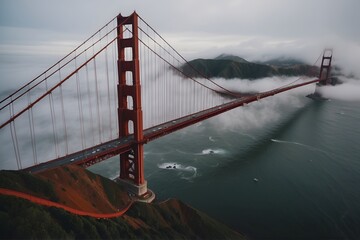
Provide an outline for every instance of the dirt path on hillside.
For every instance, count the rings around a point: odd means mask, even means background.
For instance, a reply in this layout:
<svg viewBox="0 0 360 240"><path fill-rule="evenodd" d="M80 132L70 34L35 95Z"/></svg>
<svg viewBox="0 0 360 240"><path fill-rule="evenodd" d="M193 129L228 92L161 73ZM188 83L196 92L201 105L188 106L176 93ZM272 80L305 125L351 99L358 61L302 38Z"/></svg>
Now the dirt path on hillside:
<svg viewBox="0 0 360 240"><path fill-rule="evenodd" d="M133 202L130 202L125 208L114 213L100 214L102 213L95 213L87 212L79 210L54 202L41 198L33 196L32 195L16 191L2 188L0 188L0 194L4 195L13 196L28 200L34 203L49 207L55 207L60 208L66 211L76 215L93 217L96 218L114 218L119 217L126 213L126 212L131 206Z"/></svg>

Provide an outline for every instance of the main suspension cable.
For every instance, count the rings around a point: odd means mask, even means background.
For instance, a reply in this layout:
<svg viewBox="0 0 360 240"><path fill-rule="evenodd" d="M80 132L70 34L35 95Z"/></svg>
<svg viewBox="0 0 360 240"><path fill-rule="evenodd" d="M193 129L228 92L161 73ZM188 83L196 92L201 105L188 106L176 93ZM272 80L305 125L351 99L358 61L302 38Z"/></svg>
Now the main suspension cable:
<svg viewBox="0 0 360 240"><path fill-rule="evenodd" d="M242 96L231 91L225 88L209 78L202 73L198 70L188 61L173 47L153 28L142 18L139 16L138 16L150 29L156 33L156 35L160 37L175 53L188 65L196 72L202 77L226 92L228 94L238 98L238 97L242 97ZM140 27L139 29L142 31L142 30ZM152 40L156 42L153 38ZM160 45L159 45L159 46L163 47ZM191 78L192 80L194 79L192 78ZM218 92L217 90L216 92Z"/></svg>
<svg viewBox="0 0 360 240"><path fill-rule="evenodd" d="M133 32L129 29L127 28L125 29L131 33L146 47L157 56L162 60L165 62L174 69L186 77L197 83L202 86L208 89L217 93L219 93L219 91L208 86L198 81L181 70L173 64L169 62L169 61L165 59L159 54L149 46L141 39L135 34L132 33Z"/></svg>
<svg viewBox="0 0 360 240"><path fill-rule="evenodd" d="M275 90L287 87L288 86L292 85L298 81L303 78L302 76L289 83L283 85L274 89L271 90ZM320 53L316 61L310 66L315 66L321 57L322 54Z"/></svg>
<svg viewBox="0 0 360 240"><path fill-rule="evenodd" d="M107 23L92 35L77 47L65 56L59 60L54 64L42 73L40 74L32 80L21 87L7 97L0 101L0 104L12 97L20 91L31 84L45 74L51 69L57 65L73 53L75 52L84 45L99 32L101 31L108 25L118 17L116 16ZM17 100L15 99L11 100L13 101ZM3 107L0 109L0 110L4 108ZM37 83L36 87L38 85ZM7 106L6 104L5 108ZM41 81L42 82L45 80ZM32 89L31 87L30 90Z"/></svg>

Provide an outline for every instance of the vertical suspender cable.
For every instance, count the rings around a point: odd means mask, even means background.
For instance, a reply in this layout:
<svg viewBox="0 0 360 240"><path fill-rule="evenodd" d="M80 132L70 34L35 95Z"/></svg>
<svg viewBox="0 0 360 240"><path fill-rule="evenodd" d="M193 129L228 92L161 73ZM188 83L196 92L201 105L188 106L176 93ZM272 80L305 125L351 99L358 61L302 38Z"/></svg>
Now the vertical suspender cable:
<svg viewBox="0 0 360 240"><path fill-rule="evenodd" d="M164 121L170 120L169 118L168 120L167 114L168 114L166 110L167 106L167 104L170 104L167 100L168 91L166 81L166 64L167 63L163 62L163 72L162 76L163 80L163 96L164 94L163 100L162 100ZM163 54L165 55L165 53L163 50Z"/></svg>
<svg viewBox="0 0 360 240"><path fill-rule="evenodd" d="M143 57L143 49L141 44L139 44L139 59L140 71L140 75L141 93L141 102L143 103L145 102L144 98L145 100L146 93L144 90L144 84L143 80L144 76L143 71L142 72L144 66ZM144 108L145 104L142 104L143 118L143 126L147 127L146 126L146 118L144 112ZM138 31L139 33L139 38L142 39L143 39L142 34L142 32ZM140 25L141 23L142 22L137 23Z"/></svg>
<svg viewBox="0 0 360 240"><path fill-rule="evenodd" d="M35 145L34 135L33 128L32 113L32 109L31 107L28 111L29 126L30 130L30 137L31 145L33 156L34 165L36 165L36 157L35 150L36 152ZM28 105L32 104L31 103L30 90L27 94L28 100Z"/></svg>
<svg viewBox="0 0 360 240"><path fill-rule="evenodd" d="M49 94L49 101L50 113L52 121L53 137L55 153L55 158L59 156L58 153L58 145L57 141L56 126L55 113L53 105L53 96L52 92L50 93ZM46 91L48 91L48 87L47 80L45 82Z"/></svg>
<svg viewBox="0 0 360 240"><path fill-rule="evenodd" d="M89 105L90 121L90 130L92 137L92 145L96 144L95 143L95 137L93 133L95 129L94 128L93 114L92 109L91 93L90 88L90 81L89 77L88 64L86 64L85 67L86 71L87 87L87 92ZM86 51L85 53L85 57L87 60Z"/></svg>
<svg viewBox="0 0 360 240"><path fill-rule="evenodd" d="M13 145L16 161L18 169L21 169L20 153L19 152L18 143L16 135L15 121L11 121L13 122L10 122L10 128ZM11 118L14 114L14 109L12 101L12 96L11 98L11 104L9 105L10 111L10 116Z"/></svg>
<svg viewBox="0 0 360 240"><path fill-rule="evenodd" d="M178 97L182 96L181 95L180 83L180 79L179 76L174 75L175 78L174 78L176 82L176 91L177 91L179 95L177 98L175 95L171 97L175 100L172 100L175 102L176 106L176 112L174 114L174 118L177 118L178 115L177 115L180 111L180 102L178 101ZM173 60L173 66L174 64L174 58Z"/></svg>
<svg viewBox="0 0 360 240"><path fill-rule="evenodd" d="M163 62L161 61L159 61L159 95L159 108L160 116L159 120L162 122L164 122L164 119L163 114L164 116L163 108L164 104L163 100L164 94L164 90L163 85L164 87L163 76ZM158 49L159 53L159 55L162 55L161 49L162 48Z"/></svg>
<svg viewBox="0 0 360 240"><path fill-rule="evenodd" d="M96 106L98 125L99 141L101 144L102 140L102 128L100 112L100 102L99 87L98 81L97 70L96 58L93 59L94 63L94 70L95 82L96 96L97 108ZM93 46L93 56L95 53L95 46ZM99 39L101 39L101 34L99 31Z"/></svg>
<svg viewBox="0 0 360 240"><path fill-rule="evenodd" d="M85 149L85 141L84 130L83 117L82 104L82 100L80 87L79 72L76 72L76 85L77 97L78 107L79 117L80 127L81 143L82 149ZM74 61L75 61L75 69L77 69L77 56ZM76 55L76 50L75 52L75 57Z"/></svg>
<svg viewBox="0 0 360 240"><path fill-rule="evenodd" d="M153 71L154 80L153 82L155 95L154 98L154 106L153 104L154 110L154 114L155 112L154 119L154 125L156 125L158 124L159 108L158 98L159 94L158 81L158 63L156 55L153 55L154 61L154 66L153 64L154 72ZM156 47L154 43L153 49L156 53Z"/></svg>
<svg viewBox="0 0 360 240"><path fill-rule="evenodd" d="M119 127L117 123L118 123L117 114L116 115L117 104L116 106L117 102L116 100L117 94L117 72L116 67L117 59L116 55L117 51L117 44L113 44L113 49L112 47L113 53L112 51L113 59L112 61L113 65L113 88L114 94L113 92L114 113L115 119L116 135L114 136L119 136ZM116 35L116 31L114 31L115 36Z"/></svg>
<svg viewBox="0 0 360 240"><path fill-rule="evenodd" d="M149 63L151 63L151 68L150 66L149 72L151 77L151 81L149 83L149 89L151 89L150 103L151 103L149 106L149 112L151 112L151 126L153 126L155 125L156 113L155 104L156 104L155 100L156 96L155 79L156 81L155 72L155 59L153 54L149 52ZM151 44L150 40L149 43Z"/></svg>
<svg viewBox="0 0 360 240"><path fill-rule="evenodd" d="M197 104L197 98L195 92L196 94L196 87L195 83L192 83L193 86L192 87L193 103L190 105L192 105L191 108L191 113L195 113L193 112L198 111Z"/></svg>
<svg viewBox="0 0 360 240"><path fill-rule="evenodd" d="M16 161L18 170L20 169L19 156L17 142L15 138L15 133L14 133L15 131L14 122L11 122L10 124L10 128L11 134L13 145Z"/></svg>
<svg viewBox="0 0 360 240"><path fill-rule="evenodd" d="M109 132L109 140L112 139L112 130L111 107L110 102L111 104L110 97L110 87L109 72L108 55L108 49L106 46L105 51L105 72L106 76L107 92L108 110ZM109 39L107 33L106 38L106 43L108 43ZM106 27L106 32L108 32L108 27Z"/></svg>
<svg viewBox="0 0 360 240"><path fill-rule="evenodd" d="M105 66L106 72L107 90L107 95L108 107L109 129L109 139L112 139L112 122L111 115L110 94L110 85L109 74L108 57L108 51L106 47L105 52Z"/></svg>
<svg viewBox="0 0 360 240"><path fill-rule="evenodd" d="M34 150L35 160L35 164L38 164L37 151L36 139L36 135L34 121L33 112L33 108L31 108L30 111L31 115L32 129L34 145Z"/></svg>
<svg viewBox="0 0 360 240"><path fill-rule="evenodd" d="M13 128L16 145L16 147L18 154L19 163L20 169L22 169L22 165L20 152L19 149L19 145L17 137L17 133L15 123L15 121L13 121ZM14 116L14 107L12 103L12 113Z"/></svg>
<svg viewBox="0 0 360 240"><path fill-rule="evenodd" d="M159 115L159 97L159 78L158 74L159 72L158 65L158 61L156 55L154 55L155 61L155 78L156 100L156 118L155 118L157 122L156 121L156 125L160 123L158 121ZM156 48L156 44L154 44L154 51L157 52Z"/></svg>
<svg viewBox="0 0 360 240"><path fill-rule="evenodd" d="M60 85L59 88L60 90L61 104L62 119L64 128L65 147L65 153L68 154L68 144L67 133L67 129L65 115L65 111L63 98L62 85Z"/></svg>
<svg viewBox="0 0 360 240"><path fill-rule="evenodd" d="M97 69L96 60L94 57L93 61L94 65L94 73L95 81L96 99L96 106L97 118L98 128L99 142L103 141L102 140L101 126L100 109L100 104L98 84L97 73Z"/></svg>
<svg viewBox="0 0 360 240"><path fill-rule="evenodd" d="M67 131L66 120L65 116L65 112L63 96L62 85L59 86L60 93L61 103L62 119L64 128L65 142L65 153L67 156L68 152L68 146ZM61 72L59 69L59 73L60 81L62 80L61 77Z"/></svg>
<svg viewBox="0 0 360 240"><path fill-rule="evenodd" d="M153 113L151 107L152 109L152 105L151 90L152 90L151 85L151 75L152 65L150 53L149 51L146 51L147 69L146 68L147 81L146 86L150 86L147 88L149 92L148 95L147 103L148 109L147 108L148 116L148 122L150 128L152 125L152 117ZM147 43L149 47L150 45L149 46L150 43L149 38L147 36ZM146 50L145 48L144 51Z"/></svg>
<svg viewBox="0 0 360 240"><path fill-rule="evenodd" d="M30 136L32 148L33 156L34 165L38 164L37 163L37 158L36 147L34 126L33 113L32 109L31 107L28 111L29 126L30 130ZM28 97L28 105L32 104L31 103L30 91L27 93Z"/></svg>
<svg viewBox="0 0 360 240"><path fill-rule="evenodd" d="M144 57L144 49L142 45L140 44L139 45L139 54L140 70L140 74L141 92L141 101L143 104L142 103L143 119L143 125L146 129L147 125L146 108L146 104L147 91L145 91L144 70L145 66ZM138 30L140 39L143 39L143 35L141 31L139 31ZM141 22L141 20L139 23L140 26ZM141 43L141 41L139 42Z"/></svg>

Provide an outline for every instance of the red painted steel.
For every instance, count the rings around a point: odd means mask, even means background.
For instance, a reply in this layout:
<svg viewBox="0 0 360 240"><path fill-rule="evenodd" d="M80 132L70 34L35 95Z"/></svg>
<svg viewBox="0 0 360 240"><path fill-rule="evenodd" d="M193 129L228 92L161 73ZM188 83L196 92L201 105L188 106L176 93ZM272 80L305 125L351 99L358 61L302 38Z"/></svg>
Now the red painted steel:
<svg viewBox="0 0 360 240"><path fill-rule="evenodd" d="M118 60L117 64L118 70L118 83L117 87L118 95L118 118L119 134L118 143L114 145L114 140L78 152L73 154L28 168L29 171L40 171L60 165L71 164L77 164L86 167L93 165L115 155L120 155L120 178L139 186L145 184L144 171L144 144L155 139L204 120L249 103L286 91L306 85L314 83L318 83L326 86L330 71L332 56L332 51L327 48L324 52L321 65L319 78L311 81L256 94L237 98L230 102L187 116L164 123L149 129L143 130L143 116L141 102L141 90L140 77L139 54L138 23L138 16L135 11L133 14L127 17L117 16L117 39ZM73 75L82 67L95 57L98 53L90 59L72 73L57 85L51 89L38 100L39 101ZM133 124L133 134L129 129L131 121ZM8 121L12 121L18 116L16 115ZM100 151L91 151L94 149L103 149ZM25 111L34 105L30 105ZM124 139L128 140L120 143ZM124 38L129 35L130 37Z"/></svg>
<svg viewBox="0 0 360 240"><path fill-rule="evenodd" d="M86 156L79 161L72 162L75 164L87 167L107 159L118 154L127 156L131 155L132 159L138 157L133 153L134 146L147 143L158 138L184 128L199 122L220 114L252 102L284 92L292 89L319 82L320 78L307 82L280 88L236 99L228 103L205 110L197 113L179 118L148 129L144 130L143 138L142 142L138 142L132 138L132 134L129 134L131 140L113 147L107 148L108 150L96 152L86 157ZM95 149L100 149L109 145L111 145L114 140L112 140L88 149L74 153L64 157L39 164L25 169L29 171L36 172L42 171L51 168L50 165L56 166L56 162L60 162L65 158L71 159L75 155L87 152L91 152ZM131 163L130 161L126 167L131 167ZM57 165L64 165L60 163ZM141 149L137 150L141 152ZM141 165L142 169L143 165Z"/></svg>
<svg viewBox="0 0 360 240"><path fill-rule="evenodd" d="M326 85L328 84L329 76L331 68L332 54L332 50L330 49L325 49L323 55L320 69L319 78L320 79L319 84L322 85Z"/></svg>
<svg viewBox="0 0 360 240"><path fill-rule="evenodd" d="M129 128L131 120L134 128L134 137L135 141L130 151L120 154L120 178L126 180L130 181L137 185L142 185L145 181L143 164L144 160L143 147L143 120L141 102L141 89L139 63L139 49L137 36L138 34L138 17L135 11L133 14L128 17L124 17L120 14L117 18L118 26L117 28L118 38L117 44L118 48L118 112L119 139L130 135ZM124 32L126 28L131 28L132 37L124 38ZM128 101L129 97L132 99L132 106L129 107ZM126 56L130 51L126 49L131 49L131 56Z"/></svg>
<svg viewBox="0 0 360 240"><path fill-rule="evenodd" d="M161 130L147 134L144 135L144 141L148 142L181 129L202 121L220 114L252 102L257 101L263 98L269 97L280 93L286 91L303 86L319 82L319 78L314 80L303 83L294 85L287 87L280 88L265 92L245 97L240 98L225 104L218 106L187 116L175 120L176 124L165 127L170 122L159 125L161 128Z"/></svg>
<svg viewBox="0 0 360 240"><path fill-rule="evenodd" d="M60 86L74 75L82 68L87 64L94 59L112 43L117 39L114 39L111 41L105 46L97 52L90 58L78 67L71 73L65 78L51 88L26 107L10 118L7 121L0 125L0 129L4 127L11 122L12 122L21 115L25 112L27 111L34 106L44 98L47 96L57 88Z"/></svg>

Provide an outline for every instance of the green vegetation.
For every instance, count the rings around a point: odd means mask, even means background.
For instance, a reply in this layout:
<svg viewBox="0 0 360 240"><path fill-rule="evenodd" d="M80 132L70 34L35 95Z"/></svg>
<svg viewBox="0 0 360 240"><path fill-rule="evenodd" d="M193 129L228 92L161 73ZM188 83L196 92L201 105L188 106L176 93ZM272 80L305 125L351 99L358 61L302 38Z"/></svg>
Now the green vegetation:
<svg viewBox="0 0 360 240"><path fill-rule="evenodd" d="M108 199L112 205L118 207L118 208L121 206L127 205L127 201L129 199L123 195L127 195L127 194L122 186L109 179L103 177L99 175L98 176L100 179L105 193Z"/></svg>
<svg viewBox="0 0 360 240"><path fill-rule="evenodd" d="M39 205L34 204L28 201L12 197L0 195L0 234L3 239L38 239L61 238L65 238L69 237L59 224L51 215L48 211L46 211Z"/></svg>
<svg viewBox="0 0 360 240"><path fill-rule="evenodd" d="M99 219L74 215L58 208L42 206L20 198L10 196L0 195L0 236L4 239L244 239L243 236L196 210L177 200L171 200L158 204L134 203L124 216L110 219ZM56 199L52 184L34 175L19 171L0 171L0 187L25 192L49 199ZM65 168L66 171L71 173L67 176L86 182L91 179L98 183L99 179L105 194L108 201L115 206L124 206L129 199L127 194L122 187L110 180L92 173L82 174L81 171L88 172L81 168ZM56 173L56 169L51 169L52 173ZM69 189L60 189L63 193ZM58 181L67 181L63 178ZM62 172L61 167L57 171ZM87 185L81 185L82 189Z"/></svg>
<svg viewBox="0 0 360 240"><path fill-rule="evenodd" d="M152 228L149 234L153 234L156 238L165 239L181 238L186 239L245 239L245 237L236 232L233 231L226 226L218 222L204 214L190 207L178 200L174 199L171 199L158 205L154 204L137 203L128 211L127 215L132 216L143 221Z"/></svg>
<svg viewBox="0 0 360 240"><path fill-rule="evenodd" d="M217 60L229 60L241 63L249 63L248 61L243 58L237 56L224 54L222 54L220 55L214 59Z"/></svg>
<svg viewBox="0 0 360 240"><path fill-rule="evenodd" d="M270 65L272 66L285 67L287 67L297 65L307 65L304 62L296 59L283 57L278 58L272 59L271 59L264 62L258 62L256 63Z"/></svg>
<svg viewBox="0 0 360 240"><path fill-rule="evenodd" d="M90 179L92 180L90 181L94 181L98 178L96 177L102 177L99 175L97 175L89 171L85 171L85 172L89 178Z"/></svg>
<svg viewBox="0 0 360 240"><path fill-rule="evenodd" d="M0 220L2 224L0 224L0 234L3 239L117 239L122 238L124 239L135 238L135 234L131 232L130 228L122 218L118 218L113 220L97 219L73 215L61 209L44 207L32 203L28 201L12 197L4 196L0 196Z"/></svg>
<svg viewBox="0 0 360 240"><path fill-rule="evenodd" d="M136 219L143 225L140 228L134 227L125 219L122 217L111 219L98 219L73 215L63 210L56 208L39 206L28 201L12 197L4 196L0 196L0 234L3 239L114 239L223 239L245 239L244 237L218 222L176 200L173 200L164 206L152 204L136 203L131 209L127 215Z"/></svg>
<svg viewBox="0 0 360 240"><path fill-rule="evenodd" d="M230 60L203 59L197 59L190 62L190 63L196 70L196 71L188 65L183 65L183 70L187 76L196 77L200 77L204 76L211 77L220 77L229 79L234 78L246 78L253 79L266 77L275 74L274 69L269 66L252 63L242 63Z"/></svg>
<svg viewBox="0 0 360 240"><path fill-rule="evenodd" d="M57 201L58 199L56 195L52 183L44 181L36 176L25 172L20 171L0 170L0 188L5 188L14 190L27 193L34 194L37 196L48 199L52 201Z"/></svg>

